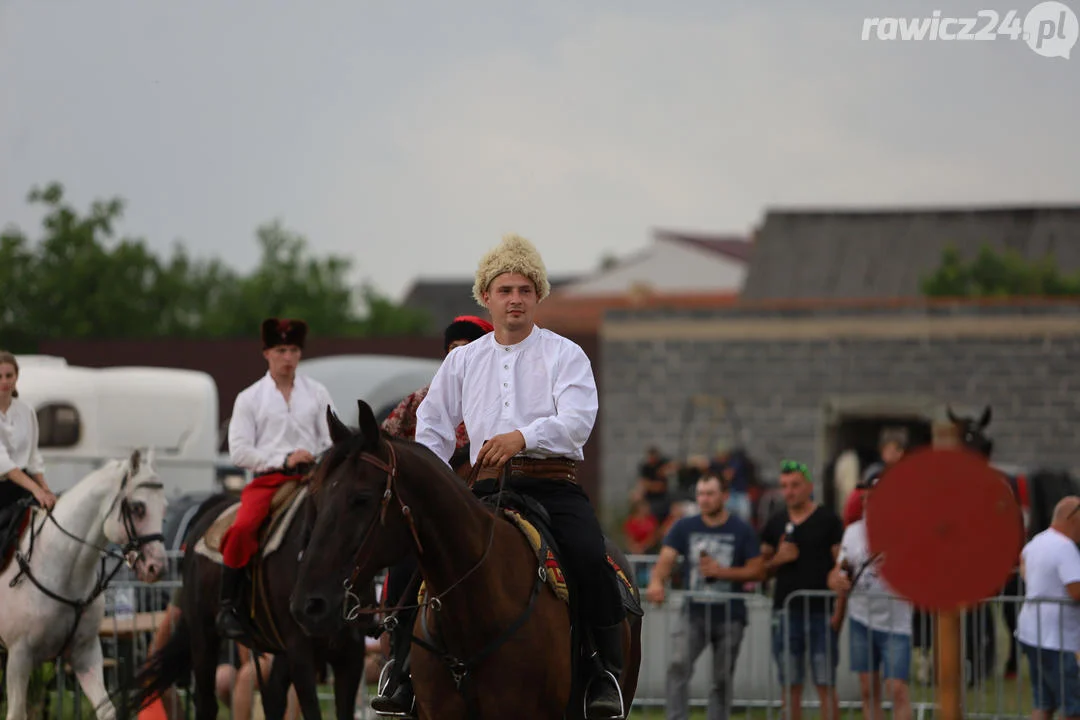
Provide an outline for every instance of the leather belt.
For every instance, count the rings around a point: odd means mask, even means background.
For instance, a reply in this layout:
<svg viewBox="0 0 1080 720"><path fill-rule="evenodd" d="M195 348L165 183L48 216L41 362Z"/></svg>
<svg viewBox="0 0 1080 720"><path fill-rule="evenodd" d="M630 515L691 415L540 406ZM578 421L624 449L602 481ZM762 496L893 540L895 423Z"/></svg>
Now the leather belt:
<svg viewBox="0 0 1080 720"><path fill-rule="evenodd" d="M535 458L523 456L515 456L501 467L483 467L479 469L477 476L478 480L497 478L503 475L510 477L532 477L550 479L561 479L576 483L576 461L563 457Z"/></svg>

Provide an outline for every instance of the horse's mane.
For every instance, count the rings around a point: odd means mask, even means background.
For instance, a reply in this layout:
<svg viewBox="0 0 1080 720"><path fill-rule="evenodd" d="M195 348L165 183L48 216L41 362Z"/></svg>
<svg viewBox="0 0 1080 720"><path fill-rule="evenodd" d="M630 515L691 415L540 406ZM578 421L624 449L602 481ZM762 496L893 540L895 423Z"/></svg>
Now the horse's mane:
<svg viewBox="0 0 1080 720"><path fill-rule="evenodd" d="M356 454L364 451L367 442L365 436L358 430L352 430L347 438L334 443L318 462L311 475L308 484L312 493L318 493L328 476L339 466ZM380 437L387 440L390 436L385 431L380 430Z"/></svg>
<svg viewBox="0 0 1080 720"><path fill-rule="evenodd" d="M421 462L433 473L443 473L453 486L461 488L471 499L475 497L454 470L444 462L427 447L410 439L391 435L381 428L379 434L380 442L392 444L398 456ZM352 430L349 436L335 443L322 457L313 471L309 483L312 493L318 493L326 479L334 470L354 456L367 450L369 442L365 435L359 430Z"/></svg>

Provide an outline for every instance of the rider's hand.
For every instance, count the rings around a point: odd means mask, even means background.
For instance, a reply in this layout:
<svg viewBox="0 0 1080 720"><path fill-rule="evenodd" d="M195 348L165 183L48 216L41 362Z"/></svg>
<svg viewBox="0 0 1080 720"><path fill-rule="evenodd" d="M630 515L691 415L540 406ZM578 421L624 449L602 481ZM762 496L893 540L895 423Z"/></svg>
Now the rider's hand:
<svg viewBox="0 0 1080 720"><path fill-rule="evenodd" d="M53 508L56 502L56 497L52 492L46 489L38 488L33 494L38 503L43 507L49 510Z"/></svg>
<svg viewBox="0 0 1080 720"><path fill-rule="evenodd" d="M308 464L314 462L314 456L308 451L304 449L299 449L292 452L286 459L286 467L292 468L300 464Z"/></svg>
<svg viewBox="0 0 1080 720"><path fill-rule="evenodd" d="M503 465L512 457L525 448L525 438L519 430L509 432L495 436L484 443L478 454L477 463L481 466L493 466L498 467Z"/></svg>
<svg viewBox="0 0 1080 720"><path fill-rule="evenodd" d="M646 589L646 597L648 601L658 605L662 605L665 598L665 589L663 583L650 583Z"/></svg>

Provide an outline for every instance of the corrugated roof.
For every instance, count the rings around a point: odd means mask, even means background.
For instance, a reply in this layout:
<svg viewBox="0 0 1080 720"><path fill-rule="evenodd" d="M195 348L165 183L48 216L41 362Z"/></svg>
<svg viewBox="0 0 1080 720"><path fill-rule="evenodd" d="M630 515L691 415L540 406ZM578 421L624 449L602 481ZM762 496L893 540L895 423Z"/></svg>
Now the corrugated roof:
<svg viewBox="0 0 1080 720"><path fill-rule="evenodd" d="M794 209L769 211L756 238L742 297L749 300L828 298L887 298L920 296L920 280L938 267L943 253L951 243L965 260L974 258L984 244L999 252L1010 248L1031 261L1052 254L1063 272L1080 271L1080 205L1019 207L813 210Z"/></svg>

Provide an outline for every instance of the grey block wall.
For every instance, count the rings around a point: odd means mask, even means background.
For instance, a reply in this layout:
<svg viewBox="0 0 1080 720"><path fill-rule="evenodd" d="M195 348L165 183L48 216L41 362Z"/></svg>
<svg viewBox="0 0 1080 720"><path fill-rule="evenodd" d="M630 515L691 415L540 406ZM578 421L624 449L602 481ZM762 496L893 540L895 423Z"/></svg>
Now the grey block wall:
<svg viewBox="0 0 1080 720"><path fill-rule="evenodd" d="M731 309L713 312L625 312L609 317L602 343L602 431L603 505L608 522L626 510L625 498L636 480L636 468L649 444L673 455L679 450L687 401L696 393L723 397L740 425L751 456L772 476L781 457L805 458L818 473L826 462L821 445L826 405L835 400L879 395L897 400L919 398L960 409L994 407L990 435L996 440L995 461L1031 466L1080 467L1080 307L1080 303L1034 308L985 307L901 308L880 311L812 309L781 312ZM898 328L875 337L851 337L851 327L826 337L808 337L807 327L820 326L820 335L832 333L834 321L847 318ZM943 317L990 321L996 325L978 334L920 330L922 323ZM749 323L746 339L723 324L727 321ZM708 435L707 412L698 411L697 433ZM1031 329L1048 318L1057 326L1045 332ZM719 328L715 338L696 326ZM910 325L912 337L883 337L902 333ZM699 445L688 450L701 452L709 448Z"/></svg>

